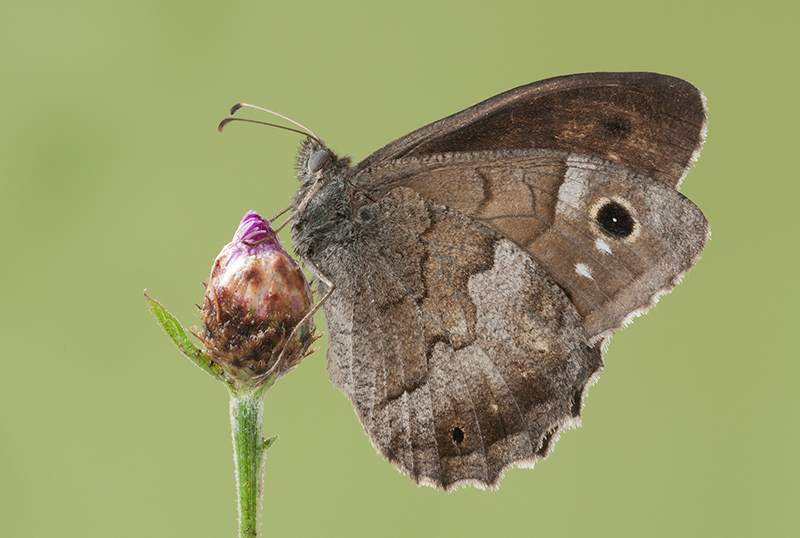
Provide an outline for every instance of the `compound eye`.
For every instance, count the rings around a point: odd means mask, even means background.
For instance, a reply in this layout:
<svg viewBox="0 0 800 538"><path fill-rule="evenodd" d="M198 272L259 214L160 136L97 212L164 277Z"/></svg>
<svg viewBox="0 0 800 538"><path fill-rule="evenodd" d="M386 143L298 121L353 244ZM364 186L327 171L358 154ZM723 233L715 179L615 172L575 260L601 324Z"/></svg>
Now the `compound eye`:
<svg viewBox="0 0 800 538"><path fill-rule="evenodd" d="M327 166L331 159L331 153L327 150L323 149L317 151L313 153L308 162L309 171L313 174L317 173Z"/></svg>

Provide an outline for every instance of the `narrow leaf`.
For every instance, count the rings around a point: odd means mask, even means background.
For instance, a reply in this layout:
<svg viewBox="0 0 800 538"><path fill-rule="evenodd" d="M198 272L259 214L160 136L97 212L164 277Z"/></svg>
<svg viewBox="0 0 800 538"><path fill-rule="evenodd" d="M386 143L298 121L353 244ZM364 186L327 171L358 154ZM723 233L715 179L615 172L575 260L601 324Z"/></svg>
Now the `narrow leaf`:
<svg viewBox="0 0 800 538"><path fill-rule="evenodd" d="M220 367L211 361L209 357L200 349L192 343L183 327L177 318L171 314L157 301L149 297L145 292L144 296L152 313L161 327L174 343L184 354L188 358L196 365L204 371L227 386L228 388L232 388L223 375Z"/></svg>

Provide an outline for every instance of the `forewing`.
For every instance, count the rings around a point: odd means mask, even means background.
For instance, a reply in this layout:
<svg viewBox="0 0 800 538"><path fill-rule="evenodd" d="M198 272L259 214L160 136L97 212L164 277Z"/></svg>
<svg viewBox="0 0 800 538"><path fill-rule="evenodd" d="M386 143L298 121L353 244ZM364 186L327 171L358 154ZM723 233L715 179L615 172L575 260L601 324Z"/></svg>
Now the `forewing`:
<svg viewBox="0 0 800 538"><path fill-rule="evenodd" d="M659 295L669 291L694 264L708 237L708 224L698 207L671 187L611 162L582 154L545 150L523 150L464 153L400 159L375 169L375 180L367 174L362 187L378 199L385 191L401 186L411 188L423 198L443 205L494 230L525 249L570 298L583 320L587 334L594 343L606 337L633 315L640 313L652 306ZM618 218L630 217L628 229L619 229Z"/></svg>
<svg viewBox="0 0 800 538"><path fill-rule="evenodd" d="M586 73L548 79L509 90L453 115L416 130L388 144L361 161L356 168L357 173L402 157L432 155L454 152L539 148L572 151L595 156L620 164L672 187L677 188L699 151L705 134L706 120L705 101L701 91L682 79L654 73Z"/></svg>

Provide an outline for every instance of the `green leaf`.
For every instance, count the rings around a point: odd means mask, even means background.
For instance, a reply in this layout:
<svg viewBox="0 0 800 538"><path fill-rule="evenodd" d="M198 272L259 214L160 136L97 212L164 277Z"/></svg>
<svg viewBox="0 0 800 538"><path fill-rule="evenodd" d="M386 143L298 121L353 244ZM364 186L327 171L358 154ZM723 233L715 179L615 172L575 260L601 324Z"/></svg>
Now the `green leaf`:
<svg viewBox="0 0 800 538"><path fill-rule="evenodd" d="M167 335L186 357L190 359L194 364L217 380L226 385L229 390L233 390L233 386L226 380L220 367L211 361L209 357L200 349L192 343L183 327L177 318L171 314L157 301L149 297L145 291L144 295L150 310L160 325Z"/></svg>
<svg viewBox="0 0 800 538"><path fill-rule="evenodd" d="M263 440L263 450L265 451L269 449L273 443L277 440L278 436L274 436Z"/></svg>

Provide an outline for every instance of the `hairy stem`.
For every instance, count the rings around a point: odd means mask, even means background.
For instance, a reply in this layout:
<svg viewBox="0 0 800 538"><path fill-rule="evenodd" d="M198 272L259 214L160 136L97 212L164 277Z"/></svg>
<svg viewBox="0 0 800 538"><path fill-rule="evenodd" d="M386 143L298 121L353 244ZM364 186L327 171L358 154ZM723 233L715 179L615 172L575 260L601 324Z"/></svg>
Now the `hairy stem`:
<svg viewBox="0 0 800 538"><path fill-rule="evenodd" d="M267 449L271 441L263 440L263 416L264 398L268 385L248 393L231 396L230 410L239 513L239 538L252 538L260 535L260 521L264 471Z"/></svg>

